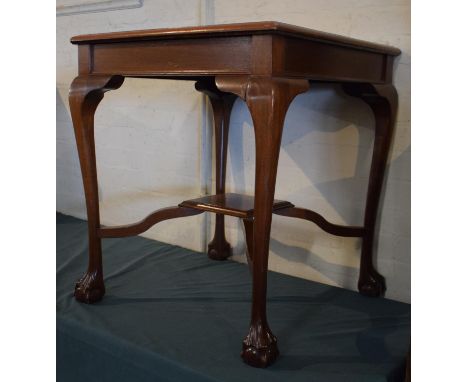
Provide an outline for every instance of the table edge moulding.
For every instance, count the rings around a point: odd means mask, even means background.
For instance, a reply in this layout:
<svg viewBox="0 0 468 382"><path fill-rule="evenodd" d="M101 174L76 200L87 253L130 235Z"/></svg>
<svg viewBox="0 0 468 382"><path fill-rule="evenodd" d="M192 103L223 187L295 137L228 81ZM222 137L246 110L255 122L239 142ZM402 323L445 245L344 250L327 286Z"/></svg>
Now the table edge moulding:
<svg viewBox="0 0 468 382"><path fill-rule="evenodd" d="M225 236L224 215L240 217L244 223L247 246L247 258L252 275L252 304L250 328L243 342L241 356L247 364L257 367L265 367L274 362L279 354L277 340L268 325L266 310L267 275L270 233L272 213L310 221L332 235L362 238L362 244L358 288L361 294L374 297L384 295L385 280L374 267L373 252L376 219L395 122L397 106L397 93L392 83L393 61L401 52L396 48L281 23L268 21L248 23L120 32L75 36L70 41L78 46L79 73L70 86L69 100L84 186L88 221L89 255L88 269L75 286L75 298L81 302L95 303L105 295L101 242L103 238L138 235L161 221L211 212L216 214L215 234L208 246L208 256L215 260L224 260L232 254L232 248ZM195 81L195 89L206 95L212 105L214 122L216 169L215 194L184 201L178 205L155 211L139 222L123 226L106 227L100 224L94 133L94 114L105 92L118 89L126 77L189 80ZM296 96L309 90L317 82L339 83L344 92L368 104L375 117L375 137L363 226L345 226L332 223L314 211L298 207L287 201L274 200L274 195L283 124L289 105ZM245 101L252 116L255 140L255 196L225 193L226 168L230 113L236 97Z"/></svg>

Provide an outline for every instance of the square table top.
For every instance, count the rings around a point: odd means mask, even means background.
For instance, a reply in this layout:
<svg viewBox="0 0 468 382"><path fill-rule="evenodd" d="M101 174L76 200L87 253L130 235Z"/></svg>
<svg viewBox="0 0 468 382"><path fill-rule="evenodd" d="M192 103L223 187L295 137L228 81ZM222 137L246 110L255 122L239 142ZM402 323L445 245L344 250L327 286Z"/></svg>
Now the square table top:
<svg viewBox="0 0 468 382"><path fill-rule="evenodd" d="M259 22L254 22L185 27L139 30L93 34L79 35L71 38L72 44L87 44L142 41L186 38L209 37L246 36L266 34L275 35L279 35L320 42L335 45L347 47L395 56L399 55L401 52L398 48L343 36L289 24L273 21L263 21Z"/></svg>

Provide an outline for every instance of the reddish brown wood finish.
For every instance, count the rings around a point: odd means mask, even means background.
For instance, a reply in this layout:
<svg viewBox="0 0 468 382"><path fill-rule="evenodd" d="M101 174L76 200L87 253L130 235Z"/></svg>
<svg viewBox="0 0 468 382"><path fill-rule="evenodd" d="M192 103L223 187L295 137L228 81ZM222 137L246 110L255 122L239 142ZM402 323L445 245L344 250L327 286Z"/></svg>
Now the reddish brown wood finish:
<svg viewBox="0 0 468 382"><path fill-rule="evenodd" d="M209 39L203 40L192 39L182 40L137 42L105 45L99 44L94 45L92 49L93 63L92 74L110 73L123 74L127 76L135 75L170 74L202 74L209 72L214 74L232 72L235 66L237 73L248 73L250 62L250 37L238 37L234 39L221 38L214 41ZM226 55L226 52L232 52L232 55Z"/></svg>
<svg viewBox="0 0 468 382"><path fill-rule="evenodd" d="M252 310L250 328L247 336L244 340L242 356L245 362L256 367L265 367L274 362L279 353L276 339L268 325L266 314L266 298L269 245L274 193L282 132L284 119L289 106L295 96L308 90L309 84L307 80L263 77L216 77L217 87L223 91L232 92L245 100L252 116L255 134L256 165L255 178L255 194L253 223L253 247L254 255L252 259L253 281Z"/></svg>
<svg viewBox="0 0 468 382"><path fill-rule="evenodd" d="M377 44L365 41L324 32L289 24L272 21L263 21L259 22L255 22L198 26L127 31L84 35L76 36L71 39L72 43L80 44L93 43L127 42L132 41L167 40L185 38L218 37L264 34L279 35L321 42L332 45L341 46L362 50L366 50L384 54L397 55L401 53L399 49L385 45Z"/></svg>
<svg viewBox="0 0 468 382"><path fill-rule="evenodd" d="M122 237L135 236L144 232L156 224L163 221L176 218L185 217L201 214L203 211L190 208L179 207L169 207L158 210L147 216L147 217L136 223L126 225L109 227L101 226L98 230L98 236L101 238Z"/></svg>
<svg viewBox="0 0 468 382"><path fill-rule="evenodd" d="M89 267L75 289L75 297L80 301L91 303L100 300L104 294L101 246L101 238L134 235L142 232L160 221L209 211L217 213L215 235L209 246L209 257L216 259L225 259L231 250L224 233L224 214L237 216L243 219L246 233L247 255L253 278L251 322L247 337L243 340L242 356L245 362L255 367L264 367L274 362L279 353L276 339L268 325L266 313L266 300L269 242L272 213L309 220L333 235L363 237L358 288L363 295L380 296L385 290L384 278L375 270L372 254L378 208L396 115L397 95L392 83L393 58L401 52L395 48L275 22L251 23L110 33L73 37L72 43L78 44L79 76L73 81L70 91L70 105L85 190L89 232ZM138 223L117 227L100 227L93 125L94 113L105 91L118 88L125 77L162 78L197 81L195 88L208 96L213 109L215 134L216 172L216 194L183 202L178 206L156 211ZM376 123L376 134L363 227L347 227L330 223L316 212L295 207L290 202L274 201L274 194L283 123L288 108L295 96L307 90L314 81L339 82L348 94L360 98L372 108ZM236 95L247 103L254 124L256 153L255 198L225 193L226 151L228 140L229 118Z"/></svg>
<svg viewBox="0 0 468 382"><path fill-rule="evenodd" d="M272 211L274 214L285 216L303 219L313 222L326 232L337 236L348 237L361 237L365 235L365 231L363 227L351 226L346 226L338 225L328 222L324 217L317 213L313 211L307 209L295 207L291 207Z"/></svg>
<svg viewBox="0 0 468 382"><path fill-rule="evenodd" d="M229 215L243 219L252 220L254 217L254 206L255 198L256 197L242 194L229 193L225 194L210 195L194 199L184 201L178 206L189 208L198 209L203 211L212 212L222 215ZM272 209L275 211L285 208L294 207L290 202L278 200L274 200Z"/></svg>
<svg viewBox="0 0 468 382"><path fill-rule="evenodd" d="M376 84L344 84L343 87L346 92L351 95L360 98L369 105L373 112L375 119L375 139L367 195L364 226L365 231L362 244L360 268L360 274L358 284L359 291L364 295L373 296L377 296L382 295L385 291L386 287L384 278L377 272L373 264L373 249L375 233L375 227L379 203L384 179L385 169L391 144L396 117L398 99L396 90L393 85L389 84L382 85Z"/></svg>
<svg viewBox="0 0 468 382"><path fill-rule="evenodd" d="M260 22L254 23L232 24L198 27L162 29L124 32L77 36L72 38L72 43L79 44L79 54L80 74L117 74L132 77L190 77L211 76L223 74L244 74L267 75L278 77L296 77L324 81L356 81L376 83L391 82L393 56L400 54L399 49L276 22Z"/></svg>
<svg viewBox="0 0 468 382"><path fill-rule="evenodd" d="M106 91L119 88L125 79L120 76L78 76L71 85L69 96L70 109L73 122L85 192L88 221L89 253L89 262L87 271L76 285L74 294L77 300L88 303L96 302L102 298L105 292L103 278L101 244L98 232L100 225L96 162L94 139L94 114L99 103L103 98Z"/></svg>
<svg viewBox="0 0 468 382"><path fill-rule="evenodd" d="M219 92L212 78L195 82L195 88L207 95L212 107L214 120L215 149L216 169L215 173L216 179L216 195L223 195L225 192L226 170L228 137L229 133L229 123L232 108L237 97L234 94ZM218 260L224 260L232 254L232 249L225 237L225 223L223 214L216 214L215 230L213 239L208 245L208 255L211 259Z"/></svg>
<svg viewBox="0 0 468 382"><path fill-rule="evenodd" d="M386 64L387 56L370 51L357 51L341 46L324 45L314 41L305 41L297 39L284 37L282 42L283 48L283 52L284 60L282 65L277 67L276 72L280 75L291 77L298 77L304 76L309 78L333 81L347 81L351 80L356 81L365 81L377 83L386 81L386 76L392 74L386 72Z"/></svg>

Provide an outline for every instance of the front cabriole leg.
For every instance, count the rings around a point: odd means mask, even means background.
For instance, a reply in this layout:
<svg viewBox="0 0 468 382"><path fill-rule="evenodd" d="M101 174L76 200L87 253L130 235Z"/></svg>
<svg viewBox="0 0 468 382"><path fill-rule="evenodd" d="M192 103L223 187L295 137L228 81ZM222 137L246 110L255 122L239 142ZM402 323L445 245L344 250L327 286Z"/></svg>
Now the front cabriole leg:
<svg viewBox="0 0 468 382"><path fill-rule="evenodd" d="M304 80L269 77L244 76L242 77L216 77L216 83L220 90L233 92L246 101L252 117L255 134L256 162L255 181L255 195L253 225L253 239L252 272L253 279L252 306L250 327L247 335L243 342L243 347L241 355L245 362L254 367L265 367L273 363L279 354L276 338L269 327L266 315L267 275L271 221L277 170L284 118L289 106L295 96L308 90L309 86L308 81Z"/></svg>
<svg viewBox="0 0 468 382"><path fill-rule="evenodd" d="M376 297L384 294L386 288L384 277L378 273L373 264L373 250L375 234L375 228L380 197L384 180L385 169L389 154L396 118L398 99L397 92L392 84L351 84L343 84L343 89L350 95L360 98L370 106L375 118L375 139L366 202L364 228L365 232L363 237L358 288L361 294L368 296Z"/></svg>
<svg viewBox="0 0 468 382"><path fill-rule="evenodd" d="M105 292L105 288L103 280L101 238L97 235L100 225L96 163L94 135L94 115L98 105L103 98L106 91L119 88L125 79L121 76L99 75L83 75L75 78L70 87L69 98L70 108L78 151L84 187L88 222L89 257L87 271L75 286L74 296L79 302L92 303L101 300Z"/></svg>

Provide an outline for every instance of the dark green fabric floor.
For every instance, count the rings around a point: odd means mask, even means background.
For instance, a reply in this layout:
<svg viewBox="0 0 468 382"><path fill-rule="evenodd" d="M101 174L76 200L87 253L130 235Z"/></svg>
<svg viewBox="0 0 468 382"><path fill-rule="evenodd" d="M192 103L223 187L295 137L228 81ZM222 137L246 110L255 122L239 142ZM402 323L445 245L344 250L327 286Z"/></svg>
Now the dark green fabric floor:
<svg viewBox="0 0 468 382"><path fill-rule="evenodd" d="M383 299L366 298L357 293L271 272L268 276L268 313L270 326L278 338L281 355L275 364L267 369L255 369L244 364L240 358L241 342L247 331L249 322L251 281L247 266L230 261L221 262L211 261L203 254L139 237L120 239L107 239L103 241L104 270L107 293L102 301L94 305L79 304L72 296L74 283L85 270L87 257L86 222L57 213L57 378L58 382L183 381L306 381L310 382L395 381L402 380L410 336L410 305Z"/></svg>

